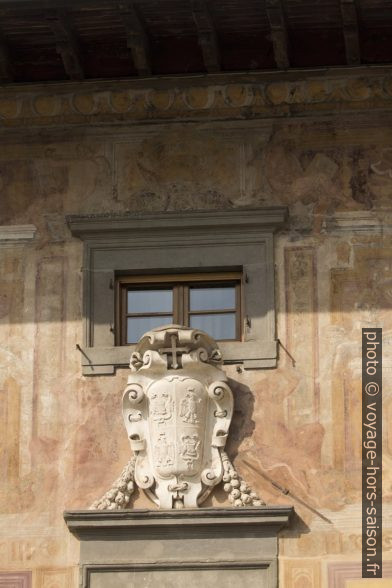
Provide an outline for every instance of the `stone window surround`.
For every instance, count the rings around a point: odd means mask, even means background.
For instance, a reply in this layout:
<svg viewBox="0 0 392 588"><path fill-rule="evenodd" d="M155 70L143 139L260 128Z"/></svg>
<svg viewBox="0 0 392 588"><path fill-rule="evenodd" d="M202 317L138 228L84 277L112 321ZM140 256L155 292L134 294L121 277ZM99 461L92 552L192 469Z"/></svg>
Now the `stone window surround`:
<svg viewBox="0 0 392 588"><path fill-rule="evenodd" d="M226 364L241 363L245 369L274 368L277 363L277 343L275 332L273 233L284 224L287 217L287 209L283 207L254 208L219 211L200 211L79 215L67 215L67 223L73 235L82 239L84 243L83 282L83 307L84 339L81 351L83 375L113 374L116 367L128 367L130 355L134 346L114 346L114 293L113 286L116 273L172 273L176 272L242 270L244 274L244 298L246 323L243 342L221 342L220 347Z"/></svg>

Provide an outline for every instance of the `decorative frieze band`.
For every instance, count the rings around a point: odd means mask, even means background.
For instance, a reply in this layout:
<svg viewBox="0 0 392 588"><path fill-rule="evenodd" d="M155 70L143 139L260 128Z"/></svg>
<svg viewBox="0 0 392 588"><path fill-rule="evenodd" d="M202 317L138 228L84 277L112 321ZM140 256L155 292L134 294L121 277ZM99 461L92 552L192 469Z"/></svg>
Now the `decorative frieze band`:
<svg viewBox="0 0 392 588"><path fill-rule="evenodd" d="M381 69L358 68L332 74L301 75L303 79L295 79L292 72L289 77L255 74L178 78L138 81L66 83L47 86L9 87L0 93L0 125L4 127L16 127L24 125L54 126L66 124L75 125L97 123L126 123L130 121L169 121L195 119L229 119L278 117L299 114L321 114L333 111L357 111L371 107L373 111L390 105L392 98L392 75L386 70Z"/></svg>

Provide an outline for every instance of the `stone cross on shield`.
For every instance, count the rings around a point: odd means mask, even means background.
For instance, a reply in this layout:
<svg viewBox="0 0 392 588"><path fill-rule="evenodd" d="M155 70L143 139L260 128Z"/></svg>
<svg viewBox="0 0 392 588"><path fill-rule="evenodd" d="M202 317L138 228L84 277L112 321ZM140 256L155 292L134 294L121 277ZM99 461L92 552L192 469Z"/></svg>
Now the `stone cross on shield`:
<svg viewBox="0 0 392 588"><path fill-rule="evenodd" d="M166 355L167 361L167 365L168 369L178 369L181 367L180 362L178 359L184 353L189 353L189 347L177 347L178 335L175 333L170 335L171 347L159 349L160 354Z"/></svg>

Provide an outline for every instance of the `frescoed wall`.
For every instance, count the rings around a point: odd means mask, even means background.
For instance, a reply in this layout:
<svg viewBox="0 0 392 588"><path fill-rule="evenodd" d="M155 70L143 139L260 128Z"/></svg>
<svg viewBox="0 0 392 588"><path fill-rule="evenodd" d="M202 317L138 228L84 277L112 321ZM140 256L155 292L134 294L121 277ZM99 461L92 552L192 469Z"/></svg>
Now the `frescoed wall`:
<svg viewBox="0 0 392 588"><path fill-rule="evenodd" d="M237 371L234 365L225 367L235 390L235 410L228 452L241 473L269 504L294 504L297 516L292 528L283 532L278 545L281 588L362 588L359 578L361 547L361 327L381 326L384 338L384 561L392 562L392 527L389 520L392 501L392 398L390 394L390 347L392 339L392 131L385 109L392 102L390 80L348 76L339 80L313 79L299 83L241 84L212 87L194 84L185 91L108 89L65 95L61 88L49 94L28 89L0 98L0 115L4 131L0 151L0 225L36 225L36 238L27 244L0 242L0 586L32 586L36 588L77 588L79 545L64 526L63 510L86 508L109 487L131 456L121 414L121 397L128 374L122 368L113 376L82 377L78 344L82 344L82 242L69 234L64 215L130 211L208 210L283 205L289 208L290 222L275 238L277 332L280 343L278 369ZM138 492L132 504L136 508L155 507ZM223 505L224 494L216 492L207 504ZM392 577L391 563L385 566L385 578Z"/></svg>

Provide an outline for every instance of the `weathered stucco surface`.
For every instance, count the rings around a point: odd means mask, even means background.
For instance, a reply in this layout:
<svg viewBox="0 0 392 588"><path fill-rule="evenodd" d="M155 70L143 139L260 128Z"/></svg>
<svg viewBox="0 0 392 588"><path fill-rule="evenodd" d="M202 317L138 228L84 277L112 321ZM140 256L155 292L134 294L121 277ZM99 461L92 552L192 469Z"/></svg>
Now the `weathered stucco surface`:
<svg viewBox="0 0 392 588"><path fill-rule="evenodd" d="M119 369L114 377L82 377L77 343L82 344L81 276L82 243L70 235L65 223L65 214L132 211L209 209L286 204L290 212L289 228L278 234L275 241L277 334L281 343L278 369L237 372L234 366L227 368L236 401L228 452L242 475L269 504L293 504L298 514L297 524L280 539L280 583L283 588L317 588L332 586L336 569L359 569L361 542L361 327L382 325L384 336L384 507L385 511L384 560L392 560L392 529L390 518L392 495L392 400L390 390L390 366L392 283L392 130L386 113L372 112L367 89L347 82L352 100L366 100L357 113L318 115L316 106L306 117L261 116L253 120L213 121L221 117L208 102L208 88L190 95L189 101L203 101L204 119L184 122L177 110L175 121L116 127L95 115L94 125L81 127L56 119L56 128L49 128L56 100L35 100L35 116L42 115L42 131L33 123L4 135L0 152L0 224L35 224L38 230L33 244L0 248L0 572L31 572L34 588L76 588L79 543L70 535L62 519L63 509L85 508L108 488L129 458L130 450L121 415L121 397L128 371ZM297 501L275 489L266 476L330 519L329 523ZM165 93L150 94L152 112L165 112ZM3 97L0 110L9 125L16 102ZM92 106L87 96L73 102L87 117ZM126 97L117 94L116 112L130 108ZM134 507L153 507L141 494L135 494ZM249 109L243 94L234 92L230 99ZM224 504L223 493L216 492L208 504ZM269 89L270 100L284 101L277 88ZM258 466L265 477L257 475L243 460ZM320 85L319 103L325 99L325 85Z"/></svg>

